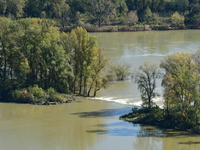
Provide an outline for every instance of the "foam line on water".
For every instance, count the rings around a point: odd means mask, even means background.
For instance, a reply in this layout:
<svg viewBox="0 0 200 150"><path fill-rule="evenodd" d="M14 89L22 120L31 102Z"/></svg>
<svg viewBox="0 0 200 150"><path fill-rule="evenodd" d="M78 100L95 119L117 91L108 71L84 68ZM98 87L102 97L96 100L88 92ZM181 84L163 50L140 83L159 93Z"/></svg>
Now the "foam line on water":
<svg viewBox="0 0 200 150"><path fill-rule="evenodd" d="M93 99L106 101L118 103L122 104L126 104L134 106L140 106L142 105L142 101L140 97L134 98L122 98L120 99L116 97L94 97L96 98L91 98ZM160 107L163 108L163 98L161 97L157 97L152 100Z"/></svg>

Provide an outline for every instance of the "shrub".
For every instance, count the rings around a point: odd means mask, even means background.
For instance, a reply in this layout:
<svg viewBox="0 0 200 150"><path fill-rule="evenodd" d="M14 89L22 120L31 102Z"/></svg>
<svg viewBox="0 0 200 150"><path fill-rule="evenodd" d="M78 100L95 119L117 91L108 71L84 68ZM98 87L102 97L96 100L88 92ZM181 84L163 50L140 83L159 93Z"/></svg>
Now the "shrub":
<svg viewBox="0 0 200 150"><path fill-rule="evenodd" d="M47 94L50 96L57 94L56 90L54 88L50 87L47 91Z"/></svg>
<svg viewBox="0 0 200 150"><path fill-rule="evenodd" d="M177 12L175 12L171 17L171 21L172 25L176 27L181 26L185 25L184 24L184 19L185 21L184 16L181 15Z"/></svg>
<svg viewBox="0 0 200 150"><path fill-rule="evenodd" d="M34 99L33 98L33 102L38 102L43 100L47 98L47 94L46 93L43 89L38 87L38 85L33 85L35 86L32 86L28 88L28 92L33 95Z"/></svg>
<svg viewBox="0 0 200 150"><path fill-rule="evenodd" d="M163 110L158 108L159 107L155 107L151 110L150 115L151 115L153 120L157 121L161 121L164 120L164 115Z"/></svg>
<svg viewBox="0 0 200 150"><path fill-rule="evenodd" d="M193 130L193 132L200 134L200 125L195 126L192 130Z"/></svg>
<svg viewBox="0 0 200 150"><path fill-rule="evenodd" d="M139 20L137 14L137 12L135 11L131 11L127 13L127 15L124 20L125 24L129 25L133 25L139 22L137 21Z"/></svg>
<svg viewBox="0 0 200 150"><path fill-rule="evenodd" d="M32 102L34 100L34 96L32 94L28 93L26 89L21 89L23 90L16 90L12 91L9 93L9 97L10 101L14 102L27 103Z"/></svg>
<svg viewBox="0 0 200 150"><path fill-rule="evenodd" d="M110 68L114 75L115 74L117 78L117 80L124 80L125 78L126 77L130 75L131 75L130 68L132 67L128 64L114 64L116 65L111 65Z"/></svg>
<svg viewBox="0 0 200 150"><path fill-rule="evenodd" d="M62 102L64 98L61 94L53 94L55 95L51 95L48 99L48 101L53 102Z"/></svg>

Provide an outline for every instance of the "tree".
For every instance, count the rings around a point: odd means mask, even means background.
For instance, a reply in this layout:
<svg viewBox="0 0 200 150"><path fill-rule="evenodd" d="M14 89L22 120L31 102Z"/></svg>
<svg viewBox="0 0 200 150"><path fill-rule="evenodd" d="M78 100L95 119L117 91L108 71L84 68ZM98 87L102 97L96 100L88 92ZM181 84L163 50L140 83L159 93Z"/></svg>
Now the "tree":
<svg viewBox="0 0 200 150"><path fill-rule="evenodd" d="M93 20L98 22L98 26L101 27L101 26L108 18L114 11L116 7L116 5L111 1L113 0L92 0L90 3L90 12L92 16Z"/></svg>
<svg viewBox="0 0 200 150"><path fill-rule="evenodd" d="M184 121L188 121L188 119L193 119L190 115L191 111L195 111L196 115L200 114L198 113L199 108L199 86L200 76L198 71L197 70L197 66L193 60L191 53L187 52L180 52L182 53L177 53L169 56L162 62L160 66L165 70L164 79L163 77L162 85L164 88L165 107L168 114L170 114L173 116L177 115L175 113L171 114L172 112L171 110L175 108L177 109L177 113L181 112L180 113Z"/></svg>
<svg viewBox="0 0 200 150"><path fill-rule="evenodd" d="M103 87L105 88L109 82L110 81L107 77L107 74L103 74L103 73L106 69L107 63L108 65L108 60L103 53L102 49L99 49L97 52L96 57L95 57L91 67L92 69L92 71L89 82L88 83L89 87L88 91L88 95L86 96L90 96L90 93L93 88L94 93L93 95L95 98L97 91L98 91Z"/></svg>
<svg viewBox="0 0 200 150"><path fill-rule="evenodd" d="M116 10L115 8L116 14L116 16L119 17L124 17L124 16L128 11L128 10L125 0L115 0L112 2L116 4Z"/></svg>
<svg viewBox="0 0 200 150"><path fill-rule="evenodd" d="M4 16L18 18L23 17L24 13L23 8L24 10L25 4L25 0L0 0L0 14L2 14Z"/></svg>
<svg viewBox="0 0 200 150"><path fill-rule="evenodd" d="M149 109L150 108L152 107L153 101L152 99L156 96L155 92L156 84L156 79L160 78L161 76L160 70L153 64L144 63L144 65L139 67L139 73L138 71L135 77L135 81L138 85L138 89L139 89L141 93L141 97L143 101L143 105L147 105Z"/></svg>
<svg viewBox="0 0 200 150"><path fill-rule="evenodd" d="M66 54L67 52L71 58L70 58L69 62L73 68L74 79L71 85L73 86L72 90L74 94L76 90L78 87L79 89L79 94L82 94L87 95L87 91L86 89L87 85L87 80L89 79L91 71L91 66L92 64L98 49L97 41L95 37L89 35L86 30L80 27L77 28L71 31L71 33L70 33L64 37L66 40L64 42Z"/></svg>
<svg viewBox="0 0 200 150"><path fill-rule="evenodd" d="M127 25L133 25L137 23L138 23L138 17L136 12L132 11L128 12L125 18L125 20L124 20Z"/></svg>
<svg viewBox="0 0 200 150"><path fill-rule="evenodd" d="M36 84L45 89L52 87L59 91L68 92L68 87L67 78L70 71L70 67L68 63L68 57L63 48L61 41L60 31L54 26L54 22L50 20L31 18L33 19L27 18L29 19L23 19L16 21L10 26L12 30L13 34L12 39L14 44L10 43L11 51L10 57L14 57L15 62L11 61L9 64L13 71L12 76L16 79L21 80L22 78L24 83L26 84L22 86L32 86ZM24 70L23 77L18 75ZM23 67L20 65L24 64ZM18 54L18 57L15 56Z"/></svg>
<svg viewBox="0 0 200 150"><path fill-rule="evenodd" d="M0 73L1 75L1 79L5 81L6 81L7 77L7 72L6 70L8 65L7 64L9 52L8 48L9 34L10 34L9 25L11 21L10 19L6 18L0 18L0 57L1 55L0 59L0 63L1 67L0 66L1 73Z"/></svg>
<svg viewBox="0 0 200 150"><path fill-rule="evenodd" d="M200 9L199 5L194 5L196 6L193 6L191 11L185 16L185 24L190 27L195 28L200 26Z"/></svg>
<svg viewBox="0 0 200 150"><path fill-rule="evenodd" d="M184 16L181 15L177 12L176 12L171 16L171 20L172 26L173 24L176 28L177 27L184 24Z"/></svg>
<svg viewBox="0 0 200 150"><path fill-rule="evenodd" d="M63 28L69 23L69 11L70 9L69 5L65 3L65 4L62 5L60 10L59 17L61 20L61 24Z"/></svg>
<svg viewBox="0 0 200 150"><path fill-rule="evenodd" d="M154 15L149 7L148 6L146 10L145 8L143 19L143 20L145 23L150 24L154 21Z"/></svg>

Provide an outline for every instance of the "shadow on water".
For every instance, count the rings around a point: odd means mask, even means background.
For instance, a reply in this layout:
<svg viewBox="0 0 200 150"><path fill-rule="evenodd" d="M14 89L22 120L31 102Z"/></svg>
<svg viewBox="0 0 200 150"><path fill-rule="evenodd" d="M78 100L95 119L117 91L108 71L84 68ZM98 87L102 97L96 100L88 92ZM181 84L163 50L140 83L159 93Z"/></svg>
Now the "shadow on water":
<svg viewBox="0 0 200 150"><path fill-rule="evenodd" d="M91 130L86 132L91 133L104 134L108 134L112 136L136 136L138 131L137 129L133 129L121 128L117 128L119 129L115 129L103 130Z"/></svg>
<svg viewBox="0 0 200 150"><path fill-rule="evenodd" d="M100 124L95 126L99 128L100 129L94 130L89 130L85 132L91 133L104 134L108 134L112 136L132 136L136 137L139 129L140 129L140 126L139 125L131 126L133 125L126 122L120 121L118 122L111 123L105 124ZM105 128L106 126L106 130Z"/></svg>
<svg viewBox="0 0 200 150"><path fill-rule="evenodd" d="M196 142L190 141L186 142L179 142L179 144L189 144L187 145L196 144L200 144L200 141Z"/></svg>
<svg viewBox="0 0 200 150"><path fill-rule="evenodd" d="M83 112L73 113L70 115L77 115L82 118L91 118L102 117L106 117L119 116L124 114L128 112L127 110L129 109L127 108L128 109L124 108L118 108L116 109L102 109L97 111Z"/></svg>
<svg viewBox="0 0 200 150"><path fill-rule="evenodd" d="M140 125L140 131L139 131L137 136L140 137L163 137L167 138L170 137L168 138L173 137L200 137L198 136L200 135L189 132L180 130L169 129L165 129L156 127L141 125Z"/></svg>
<svg viewBox="0 0 200 150"><path fill-rule="evenodd" d="M186 138L189 137L199 137L199 136L195 134L191 134L190 132L178 131L176 131L172 129L162 129L150 126L146 126L137 124L134 124L130 126L125 124L126 122L121 121L121 122L112 123L108 124L102 124L96 125L100 128L96 130L89 130L86 132L91 133L104 134L108 134L112 136L131 136L143 138L149 137L158 138L163 138L180 137ZM178 144L200 144L200 142L193 142L189 141L191 142L181 143L181 142ZM104 127L108 127L105 131ZM102 128L104 129L101 129Z"/></svg>
<svg viewBox="0 0 200 150"><path fill-rule="evenodd" d="M172 129L166 129L155 127L145 125L141 125L133 124L127 122L121 121L118 122L105 124L101 124L97 125L98 129L94 130L89 130L86 132L90 133L105 134L109 134L115 136L128 136L147 137L165 138L176 137L195 137L199 136L195 134L191 134L190 132L174 130ZM128 112L130 108L128 106L127 108L107 109L101 109L96 111L84 112L73 113L70 115L76 115L82 118L88 118L107 117L119 117L119 116ZM188 143L185 144L192 144L192 142L188 142ZM193 142L194 143L199 144L200 142ZM105 127L109 127L107 128L105 130ZM183 144L185 143L181 143L179 144Z"/></svg>

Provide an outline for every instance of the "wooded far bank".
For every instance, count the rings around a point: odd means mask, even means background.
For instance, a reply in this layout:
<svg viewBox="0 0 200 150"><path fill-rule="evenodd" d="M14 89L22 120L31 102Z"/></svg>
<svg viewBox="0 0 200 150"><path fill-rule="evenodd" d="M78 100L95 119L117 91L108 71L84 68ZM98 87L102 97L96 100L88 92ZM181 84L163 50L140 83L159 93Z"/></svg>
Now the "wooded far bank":
<svg viewBox="0 0 200 150"><path fill-rule="evenodd" d="M0 0L0 16L8 17L13 20L25 18L35 18L52 19L56 22L56 26L60 28L63 31L68 31L78 26L80 26L92 32L93 31L139 31L147 29L159 30L180 29L198 29L200 26L200 0L58 0L60 1L54 0L17 0L13 1L9 0ZM106 26L106 28L98 28Z"/></svg>

